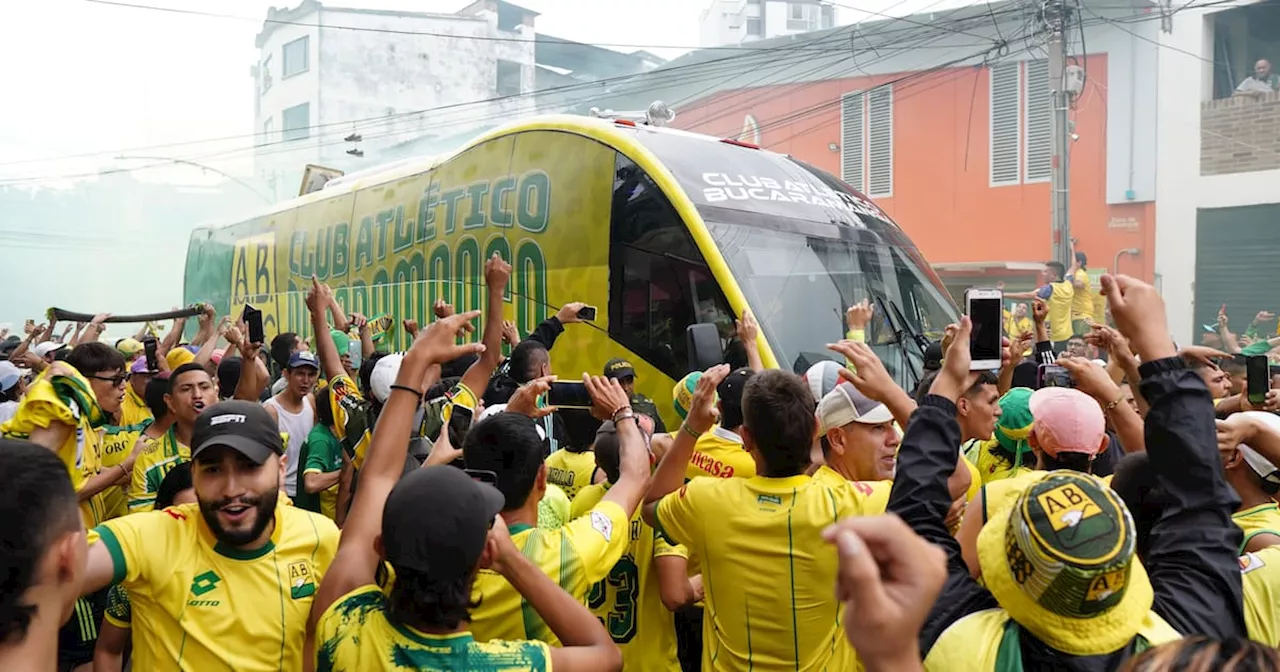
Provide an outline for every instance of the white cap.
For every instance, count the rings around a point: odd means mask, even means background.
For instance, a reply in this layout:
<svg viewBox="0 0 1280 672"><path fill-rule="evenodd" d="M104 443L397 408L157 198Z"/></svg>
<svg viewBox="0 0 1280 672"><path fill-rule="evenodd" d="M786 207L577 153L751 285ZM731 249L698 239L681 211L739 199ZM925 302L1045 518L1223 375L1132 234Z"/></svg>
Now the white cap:
<svg viewBox="0 0 1280 672"><path fill-rule="evenodd" d="M370 376L370 387L372 395L380 403L385 403L391 393L391 387L396 381L403 359L403 354L395 353L383 357L378 360Z"/></svg>
<svg viewBox="0 0 1280 672"><path fill-rule="evenodd" d="M9 390L21 379L23 372L15 365L8 361L0 361L0 392Z"/></svg>
<svg viewBox="0 0 1280 672"><path fill-rule="evenodd" d="M805 378L815 401L820 401L837 386L841 383L840 371L842 367L838 362L831 360L822 360L811 366L805 373Z"/></svg>
<svg viewBox="0 0 1280 672"><path fill-rule="evenodd" d="M33 349L36 355L42 358L47 357L49 354L66 347L66 344L52 341L47 341L36 345Z"/></svg>
<svg viewBox="0 0 1280 672"><path fill-rule="evenodd" d="M1246 444L1239 444L1239 448L1246 463L1263 480L1274 485L1280 485L1280 469L1254 449ZM1271 412L1253 411L1246 411L1242 413L1252 418L1260 420L1272 431L1280 432L1280 418Z"/></svg>

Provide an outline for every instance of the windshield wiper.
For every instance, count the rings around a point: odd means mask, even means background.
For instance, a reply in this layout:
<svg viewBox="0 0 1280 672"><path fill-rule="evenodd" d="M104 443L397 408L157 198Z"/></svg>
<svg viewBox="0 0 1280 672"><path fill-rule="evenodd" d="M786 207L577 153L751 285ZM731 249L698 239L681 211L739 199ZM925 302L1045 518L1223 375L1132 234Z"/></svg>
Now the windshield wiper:
<svg viewBox="0 0 1280 672"><path fill-rule="evenodd" d="M921 374L917 372L915 365L908 351L905 337L909 335L920 349L922 357L927 344L927 339L921 344L922 335L918 335L910 329L909 323L905 318L895 302L880 295L876 295L875 300L894 334L895 342L899 345L904 362L912 380L912 387L918 386L921 380ZM886 303L893 309L892 314L886 307Z"/></svg>

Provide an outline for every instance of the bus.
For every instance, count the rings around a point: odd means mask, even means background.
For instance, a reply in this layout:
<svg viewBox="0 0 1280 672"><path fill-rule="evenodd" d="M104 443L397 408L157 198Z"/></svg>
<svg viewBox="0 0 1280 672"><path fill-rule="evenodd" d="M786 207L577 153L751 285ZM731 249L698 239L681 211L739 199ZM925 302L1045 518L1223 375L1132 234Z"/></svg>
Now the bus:
<svg viewBox="0 0 1280 672"><path fill-rule="evenodd" d="M744 143L621 119L545 115L491 130L447 156L405 162L343 178L244 221L193 231L183 276L186 301L212 303L222 315L237 312L247 303L263 311L267 334L310 331L304 295L313 275L334 288L336 300L346 311L426 322L437 299L445 299L460 311L484 310L483 264L495 251L514 265L503 311L525 336L562 305L577 300L598 308L595 321L569 326L552 351L553 370L564 380L600 373L609 358L624 357L637 369L636 389L654 399L669 426L678 425L672 402L672 386L697 364L688 335L715 327L725 346L733 336L734 322L749 308L761 326L756 346L765 365L802 373L818 361L837 358L824 346L845 336L845 309L867 298L877 310L866 337L899 383L910 390L922 373L924 345L958 317L955 303L911 240L879 207L836 177L796 159ZM407 336L396 327L386 344L392 351L408 348Z"/></svg>

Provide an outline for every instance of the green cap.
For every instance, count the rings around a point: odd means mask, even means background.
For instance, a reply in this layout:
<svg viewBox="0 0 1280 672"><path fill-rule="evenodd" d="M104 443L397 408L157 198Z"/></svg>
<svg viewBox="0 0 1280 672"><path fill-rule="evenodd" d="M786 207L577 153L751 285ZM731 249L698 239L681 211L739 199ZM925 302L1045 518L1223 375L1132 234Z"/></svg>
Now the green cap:
<svg viewBox="0 0 1280 672"><path fill-rule="evenodd" d="M1026 449L1026 442L1032 428L1033 418L1030 408L1030 399L1034 390L1023 387L1015 387L1006 392L1000 399L1001 416L997 421L994 434L1001 447L1010 454L1018 454Z"/></svg>

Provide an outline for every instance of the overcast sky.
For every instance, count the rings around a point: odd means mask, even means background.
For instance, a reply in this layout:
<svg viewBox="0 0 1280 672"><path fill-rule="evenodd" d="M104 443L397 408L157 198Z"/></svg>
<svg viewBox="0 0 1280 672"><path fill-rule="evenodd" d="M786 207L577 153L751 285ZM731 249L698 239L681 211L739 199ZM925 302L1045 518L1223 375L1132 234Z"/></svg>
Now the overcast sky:
<svg viewBox="0 0 1280 672"><path fill-rule="evenodd" d="M127 4L151 6L147 9L80 0L0 0L0 56L4 97L0 110L0 182L43 178L35 183L55 186L67 182L43 180L155 163L117 160L119 154L195 157L251 146L253 127L253 81L249 70L259 57L254 41L272 4L295 6L301 1L273 2L265 0L118 0ZM521 0L517 3L539 12L537 31L581 42L618 45L620 52L644 48L670 59L698 45L700 14L711 0ZM964 0L844 0L837 4L837 21L844 24L865 16L845 5L895 15L968 3ZM469 4L468 0L330 0L328 5L452 13ZM221 178L187 168L165 168L136 172L140 179L197 184L215 182ZM0 267L12 270L30 261L31 251L9 243L0 247ZM238 175L252 174L251 152L242 152L236 158L209 160L217 168ZM13 300L0 299L0 324L15 318ZM0 211L0 229L12 232L30 224L8 221ZM111 233L111 222L94 222L98 235ZM66 298L28 297L42 306ZM174 13L165 8L218 14L209 16ZM199 145L192 142L219 138L224 141Z"/></svg>

